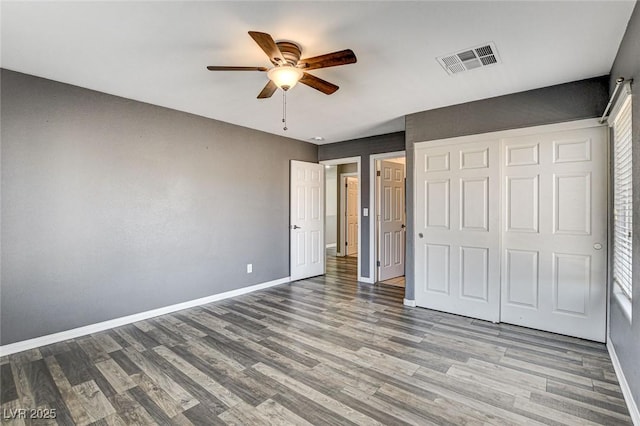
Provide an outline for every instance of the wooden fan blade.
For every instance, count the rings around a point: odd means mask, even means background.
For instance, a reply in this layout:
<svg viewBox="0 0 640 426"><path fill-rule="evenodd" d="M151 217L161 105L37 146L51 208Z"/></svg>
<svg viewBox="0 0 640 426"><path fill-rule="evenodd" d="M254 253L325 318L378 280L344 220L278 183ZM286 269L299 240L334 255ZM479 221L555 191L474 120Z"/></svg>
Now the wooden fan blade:
<svg viewBox="0 0 640 426"><path fill-rule="evenodd" d="M259 94L257 97L258 99L262 99L271 97L274 93L276 91L277 87L270 79L263 89Z"/></svg>
<svg viewBox="0 0 640 426"><path fill-rule="evenodd" d="M355 63L357 59L353 51L349 49L331 53L310 58L300 59L297 66L305 71L310 70L330 67Z"/></svg>
<svg viewBox="0 0 640 426"><path fill-rule="evenodd" d="M260 71L264 72L268 70L268 68L266 67L256 67L234 66L207 66L207 69L211 71Z"/></svg>
<svg viewBox="0 0 640 426"><path fill-rule="evenodd" d="M267 55L270 61L274 64L284 64L285 60L280 50L273 39L269 34L259 32L249 31L249 34L260 47Z"/></svg>
<svg viewBox="0 0 640 426"><path fill-rule="evenodd" d="M317 90L328 95L333 93L339 89L339 86L333 84L329 82L314 76L305 72L299 82Z"/></svg>

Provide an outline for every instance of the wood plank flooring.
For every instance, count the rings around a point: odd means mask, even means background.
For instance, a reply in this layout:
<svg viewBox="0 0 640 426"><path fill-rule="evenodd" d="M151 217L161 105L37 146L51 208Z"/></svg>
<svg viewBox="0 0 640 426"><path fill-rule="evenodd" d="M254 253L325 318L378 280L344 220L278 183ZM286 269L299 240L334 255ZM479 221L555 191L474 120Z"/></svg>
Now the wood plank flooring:
<svg viewBox="0 0 640 426"><path fill-rule="evenodd" d="M491 323L402 305L404 289L382 285L357 284L355 258L329 258L327 275L285 285L32 350L0 359L2 424L120 425L124 424L227 425L376 425L458 425L467 424L630 425L631 421L604 345L509 325ZM6 419L18 408L56 409L56 420Z"/></svg>
<svg viewBox="0 0 640 426"><path fill-rule="evenodd" d="M399 277L393 278L383 281L379 283L392 286L405 288L405 276L401 276Z"/></svg>

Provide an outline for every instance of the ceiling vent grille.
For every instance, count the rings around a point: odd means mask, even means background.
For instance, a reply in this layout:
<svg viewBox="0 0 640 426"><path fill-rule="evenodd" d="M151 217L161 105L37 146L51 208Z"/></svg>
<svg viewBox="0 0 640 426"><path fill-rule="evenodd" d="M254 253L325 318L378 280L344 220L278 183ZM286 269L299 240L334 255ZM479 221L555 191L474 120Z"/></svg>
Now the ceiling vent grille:
<svg viewBox="0 0 640 426"><path fill-rule="evenodd" d="M476 47L467 49L451 54L439 57L437 59L441 66L451 75L474 69L488 66L500 63L498 53L494 43L490 42Z"/></svg>

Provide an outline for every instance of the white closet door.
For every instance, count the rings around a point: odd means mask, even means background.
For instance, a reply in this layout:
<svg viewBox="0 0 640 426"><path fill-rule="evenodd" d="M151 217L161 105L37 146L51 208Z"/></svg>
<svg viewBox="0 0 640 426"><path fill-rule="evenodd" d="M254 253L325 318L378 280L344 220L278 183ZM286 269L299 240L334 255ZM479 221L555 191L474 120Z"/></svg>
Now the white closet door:
<svg viewBox="0 0 640 426"><path fill-rule="evenodd" d="M491 140L470 144L454 144L437 147L416 147L415 159L416 198L415 232L415 290L416 304L420 306L491 321L498 321L500 308L499 243L500 234L498 229L499 211L499 140Z"/></svg>
<svg viewBox="0 0 640 426"><path fill-rule="evenodd" d="M607 136L605 127L592 128L503 139L503 189L504 193L502 225L502 294L501 321L598 341L604 342L606 329L607 177Z"/></svg>

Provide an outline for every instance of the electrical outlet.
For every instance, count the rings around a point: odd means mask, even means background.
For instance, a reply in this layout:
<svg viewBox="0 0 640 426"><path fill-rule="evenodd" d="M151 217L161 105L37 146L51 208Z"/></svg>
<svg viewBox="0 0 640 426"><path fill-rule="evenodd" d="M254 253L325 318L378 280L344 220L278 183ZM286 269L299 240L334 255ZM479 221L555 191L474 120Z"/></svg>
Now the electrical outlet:
<svg viewBox="0 0 640 426"><path fill-rule="evenodd" d="M250 264L247 264L247 273L252 273L252 264L248 263Z"/></svg>

